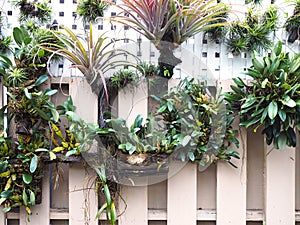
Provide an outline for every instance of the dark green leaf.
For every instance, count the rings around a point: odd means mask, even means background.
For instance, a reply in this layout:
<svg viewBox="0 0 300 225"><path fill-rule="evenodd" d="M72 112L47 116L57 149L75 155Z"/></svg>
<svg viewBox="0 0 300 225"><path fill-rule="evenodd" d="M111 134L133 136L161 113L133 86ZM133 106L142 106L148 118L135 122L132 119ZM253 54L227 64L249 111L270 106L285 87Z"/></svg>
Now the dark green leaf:
<svg viewBox="0 0 300 225"><path fill-rule="evenodd" d="M48 75L43 75L41 76L36 80L35 85L38 86L45 82L47 79L48 81Z"/></svg>
<svg viewBox="0 0 300 225"><path fill-rule="evenodd" d="M277 143L278 149L284 149L286 147L287 141L287 137L284 133L280 133L279 137L276 139L275 140Z"/></svg>
<svg viewBox="0 0 300 225"><path fill-rule="evenodd" d="M272 101L269 105L268 108L268 115L271 120L275 118L278 112L278 107L277 103Z"/></svg>
<svg viewBox="0 0 300 225"><path fill-rule="evenodd" d="M27 206L28 206L28 197L25 189L24 187L22 197L24 205Z"/></svg>
<svg viewBox="0 0 300 225"><path fill-rule="evenodd" d="M284 122L286 119L286 112L285 111L280 109L278 112L278 114L282 122Z"/></svg>
<svg viewBox="0 0 300 225"><path fill-rule="evenodd" d="M23 180L25 184L30 184L32 181L32 176L33 175L29 174L26 173L22 175Z"/></svg>
<svg viewBox="0 0 300 225"><path fill-rule="evenodd" d="M14 40L19 47L21 47L23 43L24 39L25 38L21 29L17 27L14 27L13 30L13 34Z"/></svg>
<svg viewBox="0 0 300 225"><path fill-rule="evenodd" d="M0 195L1 198L5 198L6 199L10 197L14 192L14 190L4 190L6 191L2 191Z"/></svg>
<svg viewBox="0 0 300 225"><path fill-rule="evenodd" d="M30 166L30 172L33 173L36 171L38 163L38 159L37 155L33 155L35 156L31 159Z"/></svg>

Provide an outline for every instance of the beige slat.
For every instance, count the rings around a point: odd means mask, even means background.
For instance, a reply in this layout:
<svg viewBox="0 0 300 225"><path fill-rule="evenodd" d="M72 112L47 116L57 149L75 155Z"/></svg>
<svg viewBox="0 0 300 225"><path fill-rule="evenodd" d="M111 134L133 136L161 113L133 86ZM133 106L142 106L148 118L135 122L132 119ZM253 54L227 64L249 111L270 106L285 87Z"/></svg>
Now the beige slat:
<svg viewBox="0 0 300 225"><path fill-rule="evenodd" d="M32 207L32 214L30 217L30 224L36 225L41 224L46 224L50 223L50 191L49 172L49 166L46 166L45 168L43 180L42 191L42 200L41 204L37 205Z"/></svg>
<svg viewBox="0 0 300 225"><path fill-rule="evenodd" d="M241 225L246 224L246 199L247 161L247 139L246 130L238 127L239 121L235 120L233 126L234 128L239 130L239 135L237 138L239 139L240 145L238 149L233 145L232 148L238 151L241 159L237 160L232 158L232 162L238 167L234 168L225 162L218 162L217 167L217 203L216 207L217 211L217 225L237 224ZM218 87L222 87L223 91L229 91L232 80L227 80L225 81L219 81Z"/></svg>
<svg viewBox="0 0 300 225"><path fill-rule="evenodd" d="M94 191L94 187L91 183L91 179L95 179L95 173L90 173L81 165L83 164L70 164L69 171L69 225L80 225L86 223L90 225L96 225L98 220L94 219L98 209L98 197ZM91 88L84 78L73 78L70 83L69 92L73 99L74 105L77 107L75 112L83 119L88 122L97 122L97 117L98 105L97 96L91 92Z"/></svg>
<svg viewBox="0 0 300 225"><path fill-rule="evenodd" d="M192 225L196 225L197 208L197 168L196 164L187 163L182 170L172 177L168 179L168 190L167 211L168 213L167 218L168 220L167 225L181 225L185 224Z"/></svg>
<svg viewBox="0 0 300 225"><path fill-rule="evenodd" d="M284 150L277 150L272 147L274 146L266 146L266 166L265 201L265 208L266 224L283 225L289 225L295 223L295 148L286 147Z"/></svg>
<svg viewBox="0 0 300 225"><path fill-rule="evenodd" d="M72 225L83 225L81 224L98 225L97 221L95 218L97 211L98 203L96 194L93 187L89 185L91 181L93 175L86 170L81 163L71 163L69 169L69 224Z"/></svg>
<svg viewBox="0 0 300 225"><path fill-rule="evenodd" d="M118 224L121 225L148 225L148 187L146 186L130 187L132 186L121 186L120 189L121 195L125 202L121 200L119 202L119 213L120 213L126 208L126 209L119 219ZM128 125L132 124L137 114L141 114L145 118L147 114L147 95L148 95L146 83L142 83L139 87L129 87L128 89L120 91L118 94L118 116L122 118L127 120ZM148 179L144 178L135 178L134 181L135 183L146 184ZM125 204L127 205L127 209L125 205Z"/></svg>

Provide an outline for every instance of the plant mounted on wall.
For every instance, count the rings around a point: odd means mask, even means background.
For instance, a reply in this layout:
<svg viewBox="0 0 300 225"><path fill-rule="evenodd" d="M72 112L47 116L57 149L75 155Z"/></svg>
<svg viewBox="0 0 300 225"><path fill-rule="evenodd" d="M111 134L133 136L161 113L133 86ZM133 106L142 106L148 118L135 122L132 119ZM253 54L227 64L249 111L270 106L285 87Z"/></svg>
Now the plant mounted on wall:
<svg viewBox="0 0 300 225"><path fill-rule="evenodd" d="M300 1L298 0L293 1L294 7L293 15L290 16L286 21L284 26L288 34L288 42L293 43L300 38Z"/></svg>
<svg viewBox="0 0 300 225"><path fill-rule="evenodd" d="M135 30L140 33L153 43L155 47L159 50L160 54L158 61L160 69L160 75L168 78L172 77L174 67L182 61L174 56L174 50L189 38L202 31L206 28L220 25L221 24L211 22L218 20L228 8L223 3L215 4L215 1L193 0L182 0L178 1L172 0L123 0L121 4L109 3L121 9L122 13L110 19L112 20L131 27Z"/></svg>
<svg viewBox="0 0 300 225"><path fill-rule="evenodd" d="M161 98L156 96L152 96L160 105L155 114L149 114L145 120L139 115L137 115L132 125L128 127L125 120L117 118L107 120L109 127L109 135L115 147L109 147L106 149L113 149L112 155L120 155L115 152L117 148L123 153L128 155L127 160L128 164L144 166L153 163L157 164L157 168L161 168L170 154L178 160L188 161L187 160L199 162L201 166L205 166L220 159L228 162L232 165L231 158L240 158L237 152L230 149L233 142L238 147L238 142L236 138L237 131L233 130L231 126L234 118L230 117L226 108L222 103L223 99L219 93L215 98L208 95L207 89L191 80L185 79L174 89L165 96Z"/></svg>
<svg viewBox="0 0 300 225"><path fill-rule="evenodd" d="M253 8L249 9L246 16L245 21L238 20L233 22L229 24L227 36L225 42L229 51L233 53L234 55L238 55L242 52L255 50L260 52L266 50L270 48L272 44L270 37L271 33L278 29L278 10L275 6L271 6L264 11L262 15L257 11Z"/></svg>
<svg viewBox="0 0 300 225"><path fill-rule="evenodd" d="M300 84L299 76L300 70L300 53L292 57L282 50L282 43L278 42L270 54L266 56L262 57L255 53L252 60L253 65L244 73L252 78L251 85L246 84L239 78L234 78L235 85L231 85L233 92L226 95L228 101L239 114L241 119L240 126L253 127L254 133L261 126L263 129L262 133L265 134L267 145L273 144L276 149L282 149L286 146L296 146L296 136L295 129L300 130L300 94L299 96Z"/></svg>
<svg viewBox="0 0 300 225"><path fill-rule="evenodd" d="M39 26L48 24L50 22L52 14L52 9L48 1L44 0L41 2L37 1L23 0L11 0L11 2L14 6L19 8L20 12L19 20L21 24L22 24L26 25L27 23L32 24L32 22L35 26L35 28L39 27Z"/></svg>
<svg viewBox="0 0 300 225"><path fill-rule="evenodd" d="M78 16L82 18L84 24L94 23L96 22L98 18L100 18L104 16L104 11L107 9L108 5L109 4L102 0L82 0L78 2L78 3L76 12Z"/></svg>

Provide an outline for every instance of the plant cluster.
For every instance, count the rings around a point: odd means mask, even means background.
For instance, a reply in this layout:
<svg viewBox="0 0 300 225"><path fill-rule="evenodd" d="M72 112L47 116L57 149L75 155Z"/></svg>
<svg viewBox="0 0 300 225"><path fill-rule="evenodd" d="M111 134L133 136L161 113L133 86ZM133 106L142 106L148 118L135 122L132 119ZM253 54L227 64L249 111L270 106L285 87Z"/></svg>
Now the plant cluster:
<svg viewBox="0 0 300 225"><path fill-rule="evenodd" d="M182 61L175 57L173 51L175 49L189 38L209 27L218 26L218 24L213 22L219 19L227 9L223 3L215 4L215 1L211 0L207 1L203 0L134 0L122 0L122 4L117 4L111 3L122 10L123 12L110 20L129 26L144 36L153 43L156 48L160 51L160 55L158 61L161 76L169 78L172 77L174 67ZM165 73L166 69L170 72Z"/></svg>
<svg viewBox="0 0 300 225"><path fill-rule="evenodd" d="M78 16L82 17L83 21L84 24L93 23L94 23L98 20L97 19L104 16L104 12L107 7L108 7L108 3L106 1L100 0L82 0L78 2L77 9L76 11Z"/></svg>
<svg viewBox="0 0 300 225"><path fill-rule="evenodd" d="M293 43L300 38L300 1L298 0L296 0L292 3L294 3L294 9L293 14L289 17L288 18L285 23L285 28L288 33L288 42Z"/></svg>
<svg viewBox="0 0 300 225"><path fill-rule="evenodd" d="M54 49L59 46L63 49L63 45L49 30L39 30L34 33L28 33L24 27L17 27L13 29L13 35L14 47L10 47L13 53L13 60L4 55L0 55L0 74L3 78L3 85L7 87L8 104L0 109L0 203L3 207L3 212L7 212L16 207L23 205L30 216L32 206L40 202L41 190L41 185L43 174L43 167L45 162L58 161L63 161L67 158L73 156L77 156L91 148L94 139L99 133L103 132L98 125L87 123L74 113L75 107L71 98L56 107L50 98L57 93L56 89L47 88L47 84L49 77L46 73L46 64L52 54L39 46L42 45ZM99 175L101 182L105 187L104 193L107 199L106 205L101 208L101 210L107 209L113 225L115 220L115 212L114 203L110 196L110 193L105 179ZM102 173L103 171L95 167L96 172ZM7 115L3 112L8 111Z"/></svg>
<svg viewBox="0 0 300 225"><path fill-rule="evenodd" d="M50 22L52 14L52 9L47 0L43 0L42 2L37 1L23 0L13 0L11 1L14 6L19 8L20 12L19 20L21 24L34 24L37 28L38 26L36 25L44 25Z"/></svg>
<svg viewBox="0 0 300 225"><path fill-rule="evenodd" d="M229 116L229 112L224 105L222 96L218 94L215 98L209 95L206 88L190 80L186 79L164 97L160 98L156 96L152 96L160 105L155 114L149 114L144 123L142 116L138 115L132 125L128 127L125 120L117 118L107 120L109 127L109 133L112 137L113 142L122 152L130 155L135 154L143 154L148 153L153 155L162 154L170 154L174 153L177 159L186 160L197 161L204 166L219 159L227 161L231 164L231 157L239 158L238 153L230 149L232 142L238 147L238 142L236 138L237 131L233 130L231 126L234 118Z"/></svg>
<svg viewBox="0 0 300 225"><path fill-rule="evenodd" d="M244 21L237 20L232 22L228 27L228 30L225 42L229 51L236 55L241 54L239 53L247 51L251 52L253 50L260 51L269 49L272 45L272 40L271 42L270 36L274 31L278 29L278 17L279 19L278 9L274 6L269 6L261 15L261 12L256 10L256 8L250 8L247 13Z"/></svg>
<svg viewBox="0 0 300 225"><path fill-rule="evenodd" d="M276 149L282 149L286 146L296 146L296 137L295 128L300 131L300 119L299 115L300 109L300 54L293 56L282 50L282 43L278 42L270 54L262 57L255 53L252 60L252 66L244 73L251 78L250 85L246 84L239 78L234 79L235 85L230 86L234 92L226 94L226 98L233 108L239 113L241 121L239 125L247 127L253 127L254 133L260 127L262 127L262 133L265 134L267 145L273 144Z"/></svg>

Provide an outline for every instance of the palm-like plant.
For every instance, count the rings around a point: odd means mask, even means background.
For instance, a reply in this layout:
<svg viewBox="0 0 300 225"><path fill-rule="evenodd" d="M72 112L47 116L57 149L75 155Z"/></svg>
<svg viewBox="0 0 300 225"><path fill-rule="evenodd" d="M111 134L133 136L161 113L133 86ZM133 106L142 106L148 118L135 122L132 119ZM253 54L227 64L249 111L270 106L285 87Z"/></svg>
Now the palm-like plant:
<svg viewBox="0 0 300 225"><path fill-rule="evenodd" d="M179 46L185 41L196 34L208 28L220 25L220 23L213 23L213 21L217 21L224 15L224 11L228 11L228 8L223 3L215 4L213 0L204 1L206 0L122 0L121 4L110 3L121 9L123 13L111 19L113 20L128 25L151 41L160 52L159 60L160 74L163 75L165 70L169 71L170 76L172 76L174 67L182 61L175 57L172 51ZM225 10L219 10L223 8Z"/></svg>
<svg viewBox="0 0 300 225"><path fill-rule="evenodd" d="M114 46L117 40L113 40L109 39L104 34L100 35L94 42L93 34L92 25L90 25L89 33L86 34L86 39L83 39L75 34L73 31L66 27L62 27L66 34L54 31L53 33L64 45L54 45L50 43L44 43L42 47L45 49L63 57L72 63L72 68L76 68L84 75L91 86L94 93L98 95L101 89L102 84L108 99L107 87L104 74L109 70L115 67L123 65L125 63L128 65L129 62L121 60L118 57L129 53L124 50L120 49L115 49Z"/></svg>

